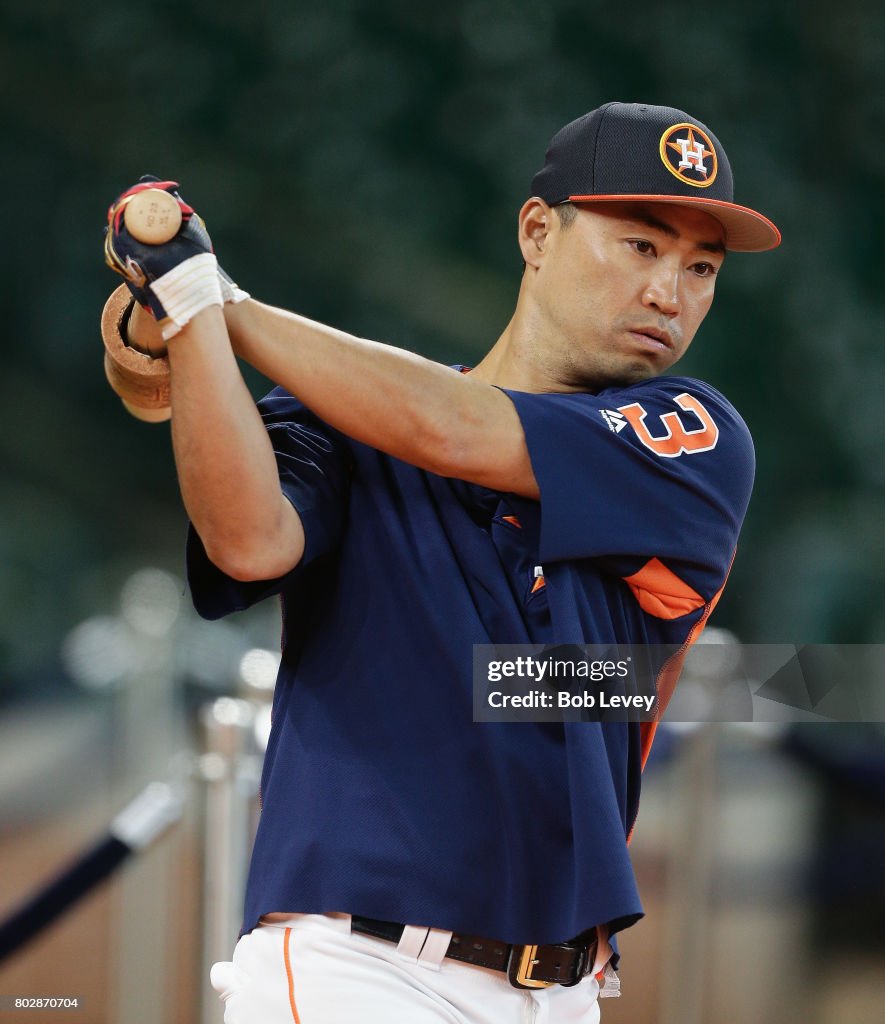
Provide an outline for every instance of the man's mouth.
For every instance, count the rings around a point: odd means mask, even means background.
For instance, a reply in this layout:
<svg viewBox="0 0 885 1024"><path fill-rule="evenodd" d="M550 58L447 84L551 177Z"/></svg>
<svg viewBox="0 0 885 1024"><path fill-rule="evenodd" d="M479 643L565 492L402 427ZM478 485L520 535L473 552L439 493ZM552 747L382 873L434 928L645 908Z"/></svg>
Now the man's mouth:
<svg viewBox="0 0 885 1024"><path fill-rule="evenodd" d="M652 326L629 328L627 332L653 348L664 351L669 351L673 349L673 341L671 336L668 332Z"/></svg>

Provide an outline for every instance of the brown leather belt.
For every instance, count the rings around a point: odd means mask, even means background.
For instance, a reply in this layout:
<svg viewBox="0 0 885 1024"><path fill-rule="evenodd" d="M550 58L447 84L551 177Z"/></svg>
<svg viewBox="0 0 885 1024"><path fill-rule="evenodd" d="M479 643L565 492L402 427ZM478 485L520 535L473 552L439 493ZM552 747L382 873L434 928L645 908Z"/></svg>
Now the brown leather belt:
<svg viewBox="0 0 885 1024"><path fill-rule="evenodd" d="M503 972L514 987L533 989L558 984L568 987L577 984L591 969L596 951L596 935L586 942L576 941L546 945L529 945L509 944L477 936L453 933L445 956L462 962ZM351 921L351 931L396 943L400 942L405 926L399 923L383 921L354 915Z"/></svg>

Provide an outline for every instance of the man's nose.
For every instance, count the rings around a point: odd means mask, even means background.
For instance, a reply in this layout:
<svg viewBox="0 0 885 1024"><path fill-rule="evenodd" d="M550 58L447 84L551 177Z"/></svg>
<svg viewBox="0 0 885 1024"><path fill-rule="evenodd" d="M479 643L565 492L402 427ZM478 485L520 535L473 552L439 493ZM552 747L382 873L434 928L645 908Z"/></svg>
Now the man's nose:
<svg viewBox="0 0 885 1024"><path fill-rule="evenodd" d="M653 309L670 318L675 317L680 312L681 306L680 286L681 278L681 268L675 265L668 265L666 261L658 260L653 273L646 286L643 296L643 303L648 307Z"/></svg>

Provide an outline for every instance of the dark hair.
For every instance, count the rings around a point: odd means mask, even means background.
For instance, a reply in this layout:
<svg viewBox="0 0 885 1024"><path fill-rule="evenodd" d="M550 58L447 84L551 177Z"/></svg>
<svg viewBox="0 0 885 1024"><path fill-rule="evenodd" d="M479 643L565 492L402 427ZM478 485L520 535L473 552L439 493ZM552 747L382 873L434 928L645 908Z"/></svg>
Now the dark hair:
<svg viewBox="0 0 885 1024"><path fill-rule="evenodd" d="M568 201L557 205L554 208L558 215L562 229L568 228L573 223L577 216L578 209L575 205Z"/></svg>
<svg viewBox="0 0 885 1024"><path fill-rule="evenodd" d="M556 212L563 230L567 229L576 219L578 210L577 206L567 201L553 207ZM527 264L523 261L522 268L524 274Z"/></svg>

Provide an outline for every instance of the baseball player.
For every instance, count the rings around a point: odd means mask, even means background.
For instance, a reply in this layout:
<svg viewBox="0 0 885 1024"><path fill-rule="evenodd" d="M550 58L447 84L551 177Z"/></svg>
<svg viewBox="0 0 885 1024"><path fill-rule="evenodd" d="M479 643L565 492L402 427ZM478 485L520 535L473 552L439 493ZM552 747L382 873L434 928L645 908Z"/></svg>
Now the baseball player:
<svg viewBox="0 0 885 1024"><path fill-rule="evenodd" d="M725 584L752 486L754 459L749 431L727 399L703 382L664 374L686 351L709 309L727 250L762 251L779 245L780 233L765 216L734 203L731 169L721 143L703 123L674 108L613 102L580 117L555 135L518 216L518 240L525 266L514 316L475 368L444 366L253 301L221 274L202 222L182 200L183 226L173 242L150 247L133 239L120 216L131 189L111 207L106 252L137 298L129 329L135 338L158 322L169 348L174 453L190 527L186 562L194 601L202 616L217 618L279 593L283 609L283 653L261 786L263 807L249 875L243 930L231 963L212 968L228 1024L361 1022L593 1022L600 990L616 989L616 934L643 915L627 850L654 723L475 723L472 719L472 648L476 643L667 644L681 653L658 667L659 708L666 704L685 652L701 632ZM255 407L234 357L245 359L279 385Z"/></svg>

